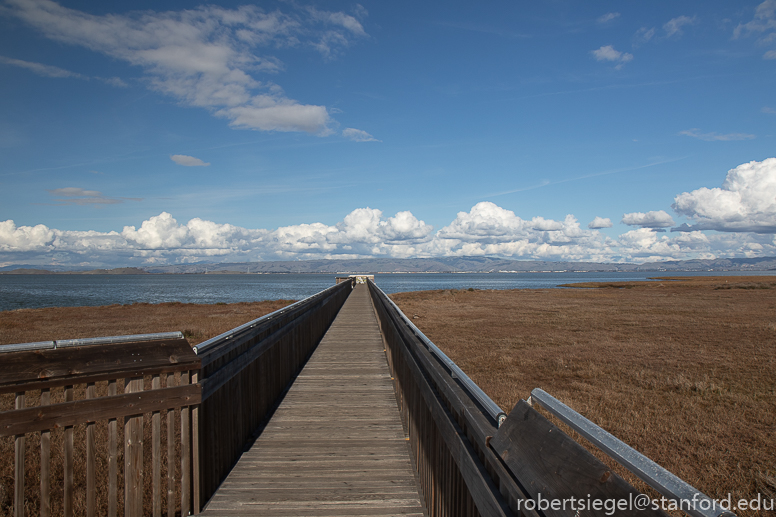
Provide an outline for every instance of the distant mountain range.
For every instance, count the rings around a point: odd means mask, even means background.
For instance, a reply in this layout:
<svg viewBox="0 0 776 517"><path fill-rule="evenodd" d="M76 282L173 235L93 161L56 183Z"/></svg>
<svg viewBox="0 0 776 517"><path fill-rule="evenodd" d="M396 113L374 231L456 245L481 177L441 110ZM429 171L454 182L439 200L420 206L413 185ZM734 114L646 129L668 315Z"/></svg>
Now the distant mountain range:
<svg viewBox="0 0 776 517"><path fill-rule="evenodd" d="M522 260L510 260L486 257L446 257L422 259L394 259L388 258L341 260L278 261L235 263L208 263L87 270L74 267L56 266L14 265L0 268L0 274L198 274L283 273L329 273L333 274L362 273L436 273L469 272L483 273L494 272L536 272L587 271L610 272L663 271L759 271L776 270L776 257L715 259L656 262L640 264L627 264L584 262L565 262Z"/></svg>

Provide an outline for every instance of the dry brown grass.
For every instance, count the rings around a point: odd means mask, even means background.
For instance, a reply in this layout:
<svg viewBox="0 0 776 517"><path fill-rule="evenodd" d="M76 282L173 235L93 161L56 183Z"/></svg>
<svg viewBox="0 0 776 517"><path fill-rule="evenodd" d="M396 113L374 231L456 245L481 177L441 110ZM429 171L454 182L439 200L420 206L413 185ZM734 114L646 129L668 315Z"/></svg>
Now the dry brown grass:
<svg viewBox="0 0 776 517"><path fill-rule="evenodd" d="M608 285L591 289L512 290L508 291L454 290L402 293L391 296L403 311L507 412L539 386L712 497L755 498L758 492L769 498L776 498L776 277L708 277ZM775 512L740 512L739 515L770 515Z"/></svg>
<svg viewBox="0 0 776 517"><path fill-rule="evenodd" d="M0 344L4 344L93 337L177 331L182 331L192 346L249 321L289 305L291 300L270 301L207 305L199 304L185 304L178 302L155 304L142 303L93 307L69 307L34 309L23 309L0 312Z"/></svg>
<svg viewBox="0 0 776 517"><path fill-rule="evenodd" d="M118 305L99 307L85 307L30 309L0 312L0 344L159 332L182 331L190 343L194 345L244 323L292 303L289 299L249 303L205 305L175 303ZM26 438L25 515L39 515L40 433L27 433ZM0 437L0 516L12 515L14 480L14 437ZM63 429L56 429L51 432L52 515L60 515L63 510ZM86 511L86 475L84 466L86 425L75 426L74 510L76 515L84 515ZM107 421L96 423L97 472L107 472ZM107 475L97 477L97 495L98 515L107 513ZM13 394L0 395L0 412L13 409ZM26 403L28 407L40 405L40 390L28 392ZM163 495L166 491L166 443L163 438L162 457ZM144 478L146 507L150 507L151 489L151 476L146 474ZM150 418L144 418L145 442L150 444L151 430ZM62 388L52 389L52 403L63 402ZM75 386L75 401L85 398L84 385ZM176 477L180 476L180 443L176 443ZM107 382L99 382L96 387L100 397L107 393ZM147 446L144 451L146 469L150 464L151 447ZM166 437L166 412L163 412L161 436ZM123 465L123 447L119 446L118 464ZM119 425L119 443L123 442L123 426ZM123 492L119 489L119 510L123 505ZM119 468L119 487L123 482L123 469ZM166 494L163 498L164 512L166 516ZM176 429L180 424L180 417L176 414ZM150 378L146 378L146 389L150 388ZM180 512L178 490L175 497Z"/></svg>

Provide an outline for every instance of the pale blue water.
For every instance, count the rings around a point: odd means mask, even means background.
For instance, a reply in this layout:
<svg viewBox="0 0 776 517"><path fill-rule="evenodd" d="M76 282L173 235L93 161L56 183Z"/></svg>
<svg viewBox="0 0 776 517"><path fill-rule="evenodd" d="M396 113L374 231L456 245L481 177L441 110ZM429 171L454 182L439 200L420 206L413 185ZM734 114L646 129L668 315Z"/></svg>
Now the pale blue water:
<svg viewBox="0 0 776 517"><path fill-rule="evenodd" d="M0 311L24 308L35 308L59 306L95 306L116 304L177 302L206 304L281 299L298 300L316 293L334 284L336 274L198 275L0 275ZM741 275L749 274L774 275L774 271L764 272L702 272L674 273L656 272L634 273L513 273L417 274L390 274L376 275L375 282L388 294L405 291L445 289L481 289L554 288L562 284L577 282L602 282L644 280L658 276Z"/></svg>

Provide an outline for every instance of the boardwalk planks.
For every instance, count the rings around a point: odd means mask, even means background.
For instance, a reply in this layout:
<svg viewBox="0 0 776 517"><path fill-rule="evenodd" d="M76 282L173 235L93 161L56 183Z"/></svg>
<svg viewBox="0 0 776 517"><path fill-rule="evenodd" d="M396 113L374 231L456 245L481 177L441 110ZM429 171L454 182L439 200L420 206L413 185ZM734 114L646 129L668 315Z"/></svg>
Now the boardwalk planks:
<svg viewBox="0 0 776 517"><path fill-rule="evenodd" d="M366 287L359 284L352 293L317 349L287 394L266 428L250 450L245 453L209 503L203 515L409 515L424 515L423 508L416 483L384 353L382 340Z"/></svg>

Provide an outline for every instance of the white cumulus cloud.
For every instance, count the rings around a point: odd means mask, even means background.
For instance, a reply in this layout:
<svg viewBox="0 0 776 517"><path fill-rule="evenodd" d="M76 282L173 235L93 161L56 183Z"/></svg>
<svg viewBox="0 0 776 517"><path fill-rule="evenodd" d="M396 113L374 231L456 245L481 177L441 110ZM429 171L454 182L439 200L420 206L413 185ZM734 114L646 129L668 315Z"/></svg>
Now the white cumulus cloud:
<svg viewBox="0 0 776 517"><path fill-rule="evenodd" d="M624 214L621 223L632 226L639 226L643 228L666 228L674 225L675 223L671 216L666 212L662 210L657 211L651 211L646 213L638 212L628 213Z"/></svg>
<svg viewBox="0 0 776 517"><path fill-rule="evenodd" d="M721 188L702 188L676 196L673 210L695 222L675 228L670 235L661 229L675 225L672 217L663 210L623 214L622 223L636 227L613 239L597 230L614 226L609 218L597 217L584 228L571 213L559 220L537 216L525 218L492 202L478 202L468 211L460 211L451 222L437 231L410 211L402 211L388 217L379 209L368 207L356 208L334 224L315 222L285 226L274 229L248 228L196 218L183 224L166 211L142 221L139 226L124 226L122 230L109 232L60 230L43 225L19 226L12 220L0 222L0 264L89 264L94 267L182 263L209 260L225 262L335 258L385 257L493 256L520 259L612 262L725 257L776 256L776 157L760 162L754 161L730 170ZM50 191L63 199L100 199L102 193L72 186Z"/></svg>
<svg viewBox="0 0 776 517"><path fill-rule="evenodd" d="M183 166L209 166L210 164L198 158L186 155L171 155L170 158L173 162Z"/></svg>
<svg viewBox="0 0 776 517"><path fill-rule="evenodd" d="M705 187L677 195L672 206L676 212L696 221L695 225L681 229L706 229L730 232L776 233L776 158L769 158L760 162L754 161L741 165L729 171L721 187L709 188Z"/></svg>
<svg viewBox="0 0 776 517"><path fill-rule="evenodd" d="M0 222L0 250L5 251L29 251L43 248L51 243L55 237L55 233L45 225L40 224L33 227L27 226L17 227L12 220Z"/></svg>
<svg viewBox="0 0 776 517"><path fill-rule="evenodd" d="M597 229L610 228L614 226L610 218L604 218L597 216L588 224L588 228L593 229Z"/></svg>

